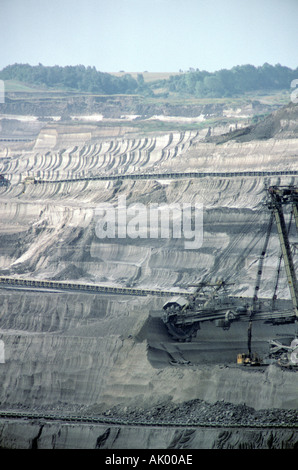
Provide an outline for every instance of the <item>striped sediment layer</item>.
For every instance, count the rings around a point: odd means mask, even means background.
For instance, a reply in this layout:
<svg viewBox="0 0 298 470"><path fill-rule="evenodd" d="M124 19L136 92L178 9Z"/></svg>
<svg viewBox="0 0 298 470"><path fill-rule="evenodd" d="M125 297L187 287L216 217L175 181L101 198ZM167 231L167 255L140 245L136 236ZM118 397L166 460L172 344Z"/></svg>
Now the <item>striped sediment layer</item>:
<svg viewBox="0 0 298 470"><path fill-rule="evenodd" d="M106 174L155 171L157 165L159 171L203 171L296 170L297 140L254 141L242 144L231 142L218 146L201 142L199 134L190 132L138 139L115 139L85 144L67 145L45 151L37 148L25 151L3 151L0 158L1 172L9 177L10 185L0 187L0 267L2 276L128 287L143 289L184 290L202 280L216 281L221 278L230 282L232 295L253 295L258 265L270 214L266 205L266 186L297 184L297 176L293 175L188 178L176 180L161 181L156 178L148 180L58 182L61 177L73 178L100 173ZM246 332L233 325L229 332L207 327L200 330L194 343L178 344L169 339L159 316L165 299L156 296L136 297L99 293L21 291L1 289L0 337L5 347L5 362L0 364L1 388L1 407L53 408L62 407L92 407L94 413L100 413L114 407L138 406L145 408L162 403L181 403L198 398L213 403L220 400L236 404L244 403L256 409L277 407L293 409L297 407L297 375L273 365L261 370L235 369L236 355L246 347ZM115 208L121 195L129 205L201 203L203 207L203 237L201 246L194 250L185 249L184 238L149 238L99 238L97 230L99 205L109 202ZM274 228L264 263L260 296L268 297L272 295L280 251L277 233ZM28 175L55 180L49 184L23 184L23 177ZM287 280L283 272L280 279L278 295L289 300ZM265 344L267 329L263 324L260 341ZM279 330L282 334L295 334L293 325L288 325L291 331ZM222 353L226 346L231 352L228 361ZM208 362L208 349L216 360ZM289 236L294 240L294 226ZM204 342L199 339L205 330ZM171 442L169 435L164 442Z"/></svg>

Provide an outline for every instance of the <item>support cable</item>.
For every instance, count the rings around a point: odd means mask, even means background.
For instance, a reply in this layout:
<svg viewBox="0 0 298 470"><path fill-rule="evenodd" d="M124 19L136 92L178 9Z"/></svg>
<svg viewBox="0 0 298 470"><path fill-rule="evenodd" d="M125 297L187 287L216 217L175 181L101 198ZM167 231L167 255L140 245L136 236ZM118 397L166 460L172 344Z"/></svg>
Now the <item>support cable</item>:
<svg viewBox="0 0 298 470"><path fill-rule="evenodd" d="M281 268L281 264L283 257L282 251L279 256L277 271L276 276L275 285L272 300L272 307L274 310L275 306L275 302L277 299L277 293L279 281L280 274ZM293 212L291 212L290 220L288 226L288 233L290 232L293 216Z"/></svg>
<svg viewBox="0 0 298 470"><path fill-rule="evenodd" d="M251 315L253 315L256 310L256 305L258 298L258 292L260 287L260 283L263 269L263 265L265 256L267 249L272 228L274 215L273 216L273 212L271 212L270 218L268 226L264 244L259 261L257 275L254 293L253 300L252 310Z"/></svg>

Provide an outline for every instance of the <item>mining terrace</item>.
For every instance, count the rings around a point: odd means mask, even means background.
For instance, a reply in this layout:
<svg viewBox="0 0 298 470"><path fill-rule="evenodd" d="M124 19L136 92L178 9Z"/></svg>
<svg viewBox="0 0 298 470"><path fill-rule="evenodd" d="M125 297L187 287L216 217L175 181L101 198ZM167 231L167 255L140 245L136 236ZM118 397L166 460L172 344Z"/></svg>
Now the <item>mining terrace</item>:
<svg viewBox="0 0 298 470"><path fill-rule="evenodd" d="M0 448L238 448L297 447L298 372L280 367L275 362L256 368L237 367L237 354L246 351L247 329L235 323L227 331L205 323L191 342L179 342L170 337L161 319L163 305L172 295L191 293L191 285L203 281L216 282L221 279L229 281L233 295L252 297L261 250L270 214L266 205L266 187L298 184L298 105L291 104L274 112L259 125L243 128L215 128L211 137L209 127L182 131L137 133L127 116L125 125L98 126L78 115L76 120L37 120L26 114L1 116L0 173L6 179L0 183L0 277L27 281L22 283L0 283L0 337L3 353L0 365ZM98 212L106 203L115 207L124 197L128 206L156 204L200 204L203 209L203 241L197 249L186 249L182 238L151 237L99 238L98 233ZM276 230L270 241L264 262L260 296L271 298L280 251ZM296 324L281 325L279 330L264 325L252 328L252 348L265 354L269 338L295 336ZM290 302L287 277L281 272L278 297ZM81 291L74 284L92 287ZM62 289L60 283L69 284L70 288Z"/></svg>

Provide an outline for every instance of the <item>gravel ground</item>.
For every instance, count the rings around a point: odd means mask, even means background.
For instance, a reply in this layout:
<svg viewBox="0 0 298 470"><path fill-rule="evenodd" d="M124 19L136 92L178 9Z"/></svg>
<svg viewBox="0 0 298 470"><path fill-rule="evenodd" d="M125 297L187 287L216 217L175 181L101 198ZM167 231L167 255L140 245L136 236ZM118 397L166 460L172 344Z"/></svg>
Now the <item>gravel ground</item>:
<svg viewBox="0 0 298 470"><path fill-rule="evenodd" d="M198 424L202 423L206 424L235 425L247 426L274 425L298 425L298 410L269 409L261 410L256 410L244 404L236 405L221 401L211 404L201 400L191 400L180 405L176 405L171 403L158 406L152 409L131 409L127 408L124 412L116 408L112 409L105 413L106 416L115 417L120 417L128 421L138 421L147 422L149 425L155 423Z"/></svg>
<svg viewBox="0 0 298 470"><path fill-rule="evenodd" d="M202 425L223 426L241 426L245 427L258 426L298 426L298 411L294 409L269 409L257 410L244 404L237 405L221 401L210 403L202 400L196 399L179 404L167 403L148 409L125 407L124 410L121 406L114 407L103 413L98 413L90 407L79 406L77 405L71 406L63 404L54 407L34 407L30 409L21 405L11 408L15 411L29 411L44 414L50 413L57 414L74 416L99 417L97 418L106 417L110 419L121 420L124 424L137 423L148 424L148 426L156 424L183 425Z"/></svg>

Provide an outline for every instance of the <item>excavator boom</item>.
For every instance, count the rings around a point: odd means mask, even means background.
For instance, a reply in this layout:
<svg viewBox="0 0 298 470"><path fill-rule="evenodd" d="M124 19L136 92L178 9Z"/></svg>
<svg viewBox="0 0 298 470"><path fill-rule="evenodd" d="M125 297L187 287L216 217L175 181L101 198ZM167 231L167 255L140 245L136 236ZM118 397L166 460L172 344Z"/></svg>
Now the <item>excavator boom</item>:
<svg viewBox="0 0 298 470"><path fill-rule="evenodd" d="M292 187L270 187L268 191L271 200L268 207L273 211L277 228L283 259L289 287L295 315L298 317L298 287L292 253L289 241L288 232L285 221L283 208L285 204L291 204L296 224L297 231L298 229L298 188Z"/></svg>
<svg viewBox="0 0 298 470"><path fill-rule="evenodd" d="M275 325L279 324L292 323L298 320L298 286L289 237L290 226L286 226L284 211L285 205L291 205L292 212L291 221L294 216L296 227L298 232L298 188L293 186L282 187L272 186L268 188L269 201L266 206L271 210L271 214L263 248L259 262L256 283L253 298L234 297L229 295L220 295L218 291L232 285L223 281L213 282L200 282L191 286L198 288L190 295L189 299L180 297L171 299L164 305L162 318L168 329L170 336L180 341L190 341L200 328L202 322L214 321L215 325L227 329L235 321L248 321L248 342L249 358L251 354L252 321L261 321ZM268 247L269 239L274 221L275 221L281 249L280 263L283 259L292 301L288 301L286 309L277 303L276 294L278 277L274 293L274 304L258 297L265 255ZM208 288L212 289L210 294L206 296L204 290ZM280 265L277 271L279 276Z"/></svg>

